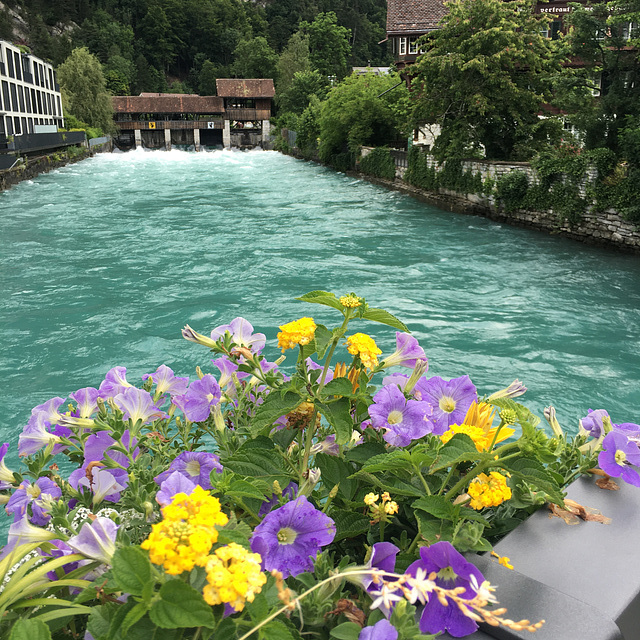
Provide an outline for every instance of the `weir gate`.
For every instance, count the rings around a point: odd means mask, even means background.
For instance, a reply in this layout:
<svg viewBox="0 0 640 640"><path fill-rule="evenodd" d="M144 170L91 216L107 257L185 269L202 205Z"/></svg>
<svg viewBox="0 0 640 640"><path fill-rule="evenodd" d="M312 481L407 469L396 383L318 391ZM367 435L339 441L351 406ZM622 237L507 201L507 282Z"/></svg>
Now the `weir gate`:
<svg viewBox="0 0 640 640"><path fill-rule="evenodd" d="M243 149L261 147L269 137L272 100L275 92L272 79L219 79L215 82L218 96L202 96L191 94L142 93L138 96L113 96L114 122L120 131L113 141L119 149L126 150L139 147L170 150L174 145L193 146L197 152L201 147L238 148Z"/></svg>

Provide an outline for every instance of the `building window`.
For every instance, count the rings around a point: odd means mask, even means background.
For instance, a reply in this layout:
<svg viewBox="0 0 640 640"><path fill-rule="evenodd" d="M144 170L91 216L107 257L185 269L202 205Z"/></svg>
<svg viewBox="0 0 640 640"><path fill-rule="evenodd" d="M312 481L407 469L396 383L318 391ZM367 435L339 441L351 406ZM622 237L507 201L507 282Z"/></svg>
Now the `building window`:
<svg viewBox="0 0 640 640"><path fill-rule="evenodd" d="M20 118L16 116L13 119L15 136L16 135L21 135L22 131L21 132L20 122Z"/></svg>
<svg viewBox="0 0 640 640"><path fill-rule="evenodd" d="M16 79L21 80L22 80L20 55L16 52L14 52L15 66Z"/></svg>
<svg viewBox="0 0 640 640"><path fill-rule="evenodd" d="M31 135L34 131L33 122L33 118L28 118L28 131Z"/></svg>
<svg viewBox="0 0 640 640"><path fill-rule="evenodd" d="M14 131L13 128L12 119L9 115L6 118L6 125L7 135L13 135Z"/></svg>
<svg viewBox="0 0 640 640"><path fill-rule="evenodd" d="M18 84L18 94L20 110L21 114L26 112L25 108L24 91L22 86Z"/></svg>
<svg viewBox="0 0 640 640"><path fill-rule="evenodd" d="M39 71L38 67L39 67L38 63L34 61L34 66L33 64L34 72L34 83L39 86Z"/></svg>
<svg viewBox="0 0 640 640"><path fill-rule="evenodd" d="M51 115L53 114L52 107L51 95L49 94L47 94L47 112L50 116Z"/></svg>
<svg viewBox="0 0 640 640"><path fill-rule="evenodd" d="M400 38L399 39L399 55L406 55L407 49L407 39L406 37L402 37Z"/></svg>
<svg viewBox="0 0 640 640"><path fill-rule="evenodd" d="M60 97L58 96L56 96L57 111L60 116L62 116L63 115L61 107Z"/></svg>
<svg viewBox="0 0 640 640"><path fill-rule="evenodd" d="M37 110L38 114L43 114L42 103L41 91L37 91L37 102L38 108Z"/></svg>
<svg viewBox="0 0 640 640"><path fill-rule="evenodd" d="M5 111L11 111L10 103L9 90L9 86L7 81L2 81L2 91Z"/></svg>
<svg viewBox="0 0 640 640"><path fill-rule="evenodd" d="M25 88L25 94L26 112L28 113L32 113L31 101L29 88Z"/></svg>
<svg viewBox="0 0 640 640"><path fill-rule="evenodd" d="M416 37L412 37L410 38L409 39L409 47L408 51L410 55L417 55L418 53L418 49L417 44L418 38Z"/></svg>
<svg viewBox="0 0 640 640"><path fill-rule="evenodd" d="M19 110L18 105L17 94L16 85L13 83L11 83L10 86L12 111L18 112Z"/></svg>
<svg viewBox="0 0 640 640"><path fill-rule="evenodd" d="M6 50L7 54L7 59L8 75L9 77L13 78L15 77L14 73L13 62L13 54L11 50L8 49Z"/></svg>
<svg viewBox="0 0 640 640"><path fill-rule="evenodd" d="M628 22L622 25L621 35L622 39L626 41L638 36L638 23L632 22Z"/></svg>

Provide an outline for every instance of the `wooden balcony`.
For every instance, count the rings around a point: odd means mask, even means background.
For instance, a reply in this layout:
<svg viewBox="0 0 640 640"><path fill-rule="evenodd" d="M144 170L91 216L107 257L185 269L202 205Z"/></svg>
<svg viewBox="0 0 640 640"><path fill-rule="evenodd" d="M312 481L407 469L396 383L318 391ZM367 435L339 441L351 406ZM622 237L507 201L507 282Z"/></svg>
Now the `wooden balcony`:
<svg viewBox="0 0 640 640"><path fill-rule="evenodd" d="M271 115L270 109L253 109L243 108L237 109L231 108L227 108L225 112L225 118L230 120L243 121L255 121L268 120Z"/></svg>
<svg viewBox="0 0 640 640"><path fill-rule="evenodd" d="M157 120L159 121L115 121L115 125L122 130L154 130L167 129L173 130L212 129L224 129L224 122L221 118L214 120L205 120L189 121L185 120L169 121Z"/></svg>

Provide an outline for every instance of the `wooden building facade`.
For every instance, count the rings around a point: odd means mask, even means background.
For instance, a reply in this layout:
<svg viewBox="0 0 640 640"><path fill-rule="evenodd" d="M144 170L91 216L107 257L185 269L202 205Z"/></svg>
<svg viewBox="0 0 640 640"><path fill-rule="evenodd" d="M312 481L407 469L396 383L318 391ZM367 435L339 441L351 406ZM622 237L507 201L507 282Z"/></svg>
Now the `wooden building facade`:
<svg viewBox="0 0 640 640"><path fill-rule="evenodd" d="M201 147L248 148L261 146L268 136L272 102L275 93L272 79L255 79L249 80L223 79L217 81L217 96L200 96L192 94L174 94L144 93L138 96L115 96L113 100L115 125L120 129L114 143L120 148L126 149L138 147L171 149L173 145L192 146L199 151Z"/></svg>

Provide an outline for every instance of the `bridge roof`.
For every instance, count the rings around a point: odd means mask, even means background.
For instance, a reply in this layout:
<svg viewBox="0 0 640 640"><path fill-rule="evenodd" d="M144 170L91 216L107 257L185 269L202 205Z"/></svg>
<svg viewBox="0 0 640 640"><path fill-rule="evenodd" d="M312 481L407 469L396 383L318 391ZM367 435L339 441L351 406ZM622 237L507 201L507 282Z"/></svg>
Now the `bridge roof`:
<svg viewBox="0 0 640 640"><path fill-rule="evenodd" d="M174 94L144 93L139 96L114 96L112 100L115 113L196 113L203 114L224 113L224 106L222 98L215 96L198 96L194 94Z"/></svg>
<svg viewBox="0 0 640 640"><path fill-rule="evenodd" d="M387 34L391 36L395 35L416 34L425 33L438 28L438 23L448 12L442 0L387 0Z"/></svg>
<svg viewBox="0 0 640 640"><path fill-rule="evenodd" d="M274 84L272 79L216 79L216 86L218 96L230 98L273 98L275 94Z"/></svg>

